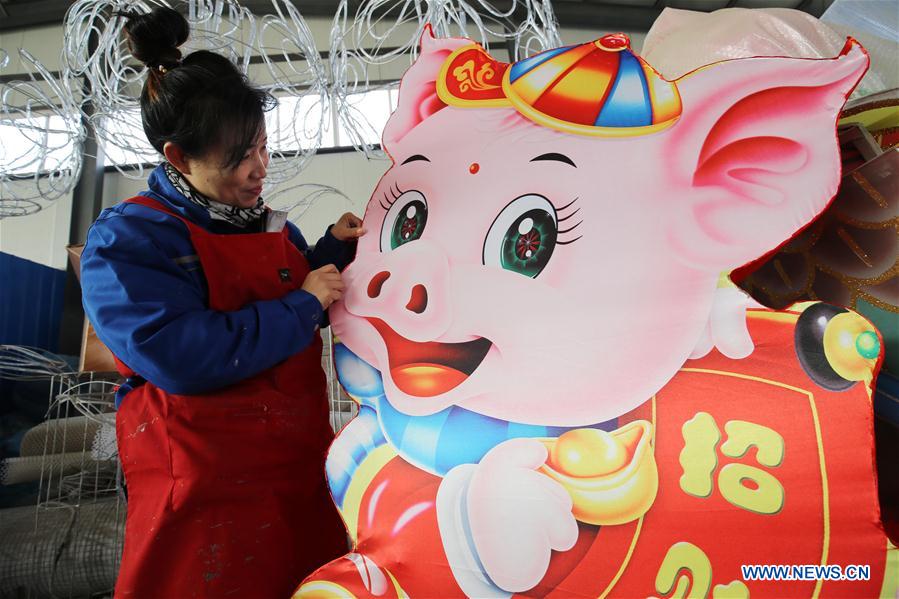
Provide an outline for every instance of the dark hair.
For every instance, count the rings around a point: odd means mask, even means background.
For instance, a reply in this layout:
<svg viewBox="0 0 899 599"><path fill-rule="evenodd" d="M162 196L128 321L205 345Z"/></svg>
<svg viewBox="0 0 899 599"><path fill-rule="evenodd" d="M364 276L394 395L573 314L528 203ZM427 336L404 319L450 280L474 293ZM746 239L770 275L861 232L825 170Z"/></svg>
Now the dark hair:
<svg viewBox="0 0 899 599"><path fill-rule="evenodd" d="M165 142L176 143L188 156L201 157L219 145L226 148L224 168L231 168L239 164L248 149L253 145L264 122L264 112L273 107L276 101L269 93L253 87L233 63L223 56L204 50L193 52L181 60L181 53L178 49L189 37L189 25L184 16L171 8L157 7L149 13L119 13L128 19L124 28L133 56L148 66L149 72L141 94L141 114L144 131L151 145L162 154Z"/></svg>

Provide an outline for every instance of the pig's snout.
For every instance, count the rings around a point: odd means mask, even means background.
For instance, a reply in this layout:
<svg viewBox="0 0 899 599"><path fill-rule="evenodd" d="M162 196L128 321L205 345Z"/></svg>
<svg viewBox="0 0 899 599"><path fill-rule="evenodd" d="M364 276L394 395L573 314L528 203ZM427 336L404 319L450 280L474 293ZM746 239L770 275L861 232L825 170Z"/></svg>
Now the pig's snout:
<svg viewBox="0 0 899 599"><path fill-rule="evenodd" d="M346 300L346 305L350 312L365 318L381 320L399 333L420 340L437 338L446 331L451 321L451 305L449 289L450 267L445 252L437 245L424 240L418 241L381 255L378 260L364 267L362 271L354 273L355 284L351 283Z"/></svg>
<svg viewBox="0 0 899 599"><path fill-rule="evenodd" d="M428 297L427 288L422 284L416 284L412 287L410 299L404 308L417 314L421 314L427 309L428 301ZM384 285L390 277L390 272L386 271L381 271L374 275L368 285L367 292L368 297L372 299L378 298Z"/></svg>

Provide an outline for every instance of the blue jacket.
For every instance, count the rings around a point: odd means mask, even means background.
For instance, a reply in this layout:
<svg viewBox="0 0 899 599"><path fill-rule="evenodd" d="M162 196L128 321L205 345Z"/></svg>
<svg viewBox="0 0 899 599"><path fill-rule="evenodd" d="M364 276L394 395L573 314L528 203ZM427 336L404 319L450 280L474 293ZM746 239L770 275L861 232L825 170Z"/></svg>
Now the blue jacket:
<svg viewBox="0 0 899 599"><path fill-rule="evenodd" d="M138 205L122 203L103 211L89 231L81 262L81 279L84 309L99 337L114 354L142 377L131 377L118 393L117 405L131 388L146 379L164 390L176 394L199 394L233 384L267 369L309 346L326 317L316 296L298 289L279 299L253 302L234 312L209 310L207 285L185 224L170 215ZM141 194L158 200L178 214L214 234L247 233L229 223L211 219L207 211L181 195L169 182L160 165L149 175L149 190ZM356 244L340 242L328 230L315 246L310 248L297 227L288 222L290 239L306 257L312 270L333 262L341 271L352 259Z"/></svg>

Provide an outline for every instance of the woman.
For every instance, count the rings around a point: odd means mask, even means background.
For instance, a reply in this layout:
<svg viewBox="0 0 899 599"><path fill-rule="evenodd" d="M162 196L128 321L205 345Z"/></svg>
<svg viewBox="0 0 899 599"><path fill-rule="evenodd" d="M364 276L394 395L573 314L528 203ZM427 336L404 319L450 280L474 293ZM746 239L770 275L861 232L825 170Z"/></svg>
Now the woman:
<svg viewBox="0 0 899 599"><path fill-rule="evenodd" d="M346 552L346 534L325 484L324 458L331 439L319 331L330 303L340 298L344 287L339 272L353 257L356 238L363 233L359 217L345 213L313 248L283 214L266 209L260 196L268 162L263 114L274 99L249 84L232 63L217 54L199 50L182 59L178 48L190 33L187 21L173 9L159 8L148 14L128 14L125 28L134 56L150 68L141 97L142 122L149 141L166 159L149 177L149 191L104 211L90 230L81 263L85 309L101 340L112 350L126 379L117 396L117 438L128 491L125 548L115 596L160 597L217 596L287 597L308 572Z"/></svg>

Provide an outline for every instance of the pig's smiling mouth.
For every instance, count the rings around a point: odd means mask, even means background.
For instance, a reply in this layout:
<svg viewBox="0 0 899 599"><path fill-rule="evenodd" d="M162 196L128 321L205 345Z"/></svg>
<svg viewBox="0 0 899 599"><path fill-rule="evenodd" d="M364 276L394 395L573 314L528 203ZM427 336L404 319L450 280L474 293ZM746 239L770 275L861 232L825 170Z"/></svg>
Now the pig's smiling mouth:
<svg viewBox="0 0 899 599"><path fill-rule="evenodd" d="M457 343L425 342L415 342L401 336L382 320L375 318L367 318L383 339L386 345L391 377L399 390L411 396L422 397L433 397L450 391L466 380L479 367L493 343L485 338L479 338L472 341Z"/></svg>

